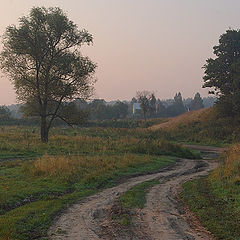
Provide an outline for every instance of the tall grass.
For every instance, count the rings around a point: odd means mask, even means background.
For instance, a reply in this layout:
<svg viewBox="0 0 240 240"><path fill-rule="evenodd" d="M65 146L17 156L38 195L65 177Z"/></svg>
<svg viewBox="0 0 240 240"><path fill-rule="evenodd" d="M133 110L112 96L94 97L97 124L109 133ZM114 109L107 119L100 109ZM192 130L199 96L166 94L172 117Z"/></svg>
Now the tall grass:
<svg viewBox="0 0 240 240"><path fill-rule="evenodd" d="M213 172L211 176L212 180L223 181L221 182L231 181L236 184L240 183L240 143L234 145L226 151L222 157L222 163L220 167Z"/></svg>
<svg viewBox="0 0 240 240"><path fill-rule="evenodd" d="M56 177L62 179L66 179L70 181L80 181L87 182L110 173L112 174L117 170L149 163L153 161L149 155L144 155L140 156L133 154L127 154L120 155L113 155L91 156L53 156L45 155L30 163L25 163L25 171L34 176L39 176Z"/></svg>
<svg viewBox="0 0 240 240"><path fill-rule="evenodd" d="M211 145L222 145L231 143L235 143L240 141L240 132L239 123L240 119L227 117L223 118L218 116L215 106L211 108L198 110L199 111L188 112L175 118L171 118L168 122L157 125L150 128L151 130L156 131L163 134L165 131L166 135L165 136L170 140L175 140L180 141L197 143Z"/></svg>

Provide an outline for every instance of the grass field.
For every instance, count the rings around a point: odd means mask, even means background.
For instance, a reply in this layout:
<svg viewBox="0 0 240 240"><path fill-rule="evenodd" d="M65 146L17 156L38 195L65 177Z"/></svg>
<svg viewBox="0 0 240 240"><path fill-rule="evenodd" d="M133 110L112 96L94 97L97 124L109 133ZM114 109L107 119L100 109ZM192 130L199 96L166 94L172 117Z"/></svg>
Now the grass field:
<svg viewBox="0 0 240 240"><path fill-rule="evenodd" d="M113 186L124 179L141 174L156 172L163 167L174 163L177 157L194 158L198 156L187 149L164 140L162 136L145 129L92 128L74 129L68 128L64 129L58 128L52 130L49 144L44 144L40 142L38 129L34 128L14 127L1 127L0 133L0 239L20 239L24 240L40 238L45 235L48 228L56 215L69 205L89 195L97 192L104 188Z"/></svg>
<svg viewBox="0 0 240 240"><path fill-rule="evenodd" d="M185 183L183 186L183 191L182 196L186 203L190 208L193 211L199 216L204 225L215 235L217 240L239 240L240 232L240 160L240 144L233 145L228 152L223 155L221 160L222 162L219 168L212 172L208 177Z"/></svg>

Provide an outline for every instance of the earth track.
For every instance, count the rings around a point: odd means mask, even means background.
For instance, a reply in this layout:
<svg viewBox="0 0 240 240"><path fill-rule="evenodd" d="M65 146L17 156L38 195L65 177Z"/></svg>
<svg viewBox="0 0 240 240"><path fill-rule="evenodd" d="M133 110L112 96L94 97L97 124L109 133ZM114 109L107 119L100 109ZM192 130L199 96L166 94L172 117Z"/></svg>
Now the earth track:
<svg viewBox="0 0 240 240"><path fill-rule="evenodd" d="M217 162L209 159L218 155L222 149L210 147L203 147L197 146L198 150L203 151L205 155L203 160L193 160L181 159L173 166L169 168L163 169L158 173L141 176L129 179L124 183L112 188L103 191L87 198L83 201L72 206L63 214L60 217L50 229L48 235L51 240L71 240L118 239L140 239L185 240L202 239L207 240L214 239L208 231L204 229L194 217L183 209L178 198L178 193L182 184L187 181L191 180L198 177L204 176L217 167ZM159 179L161 184L154 186L147 195L147 202L145 208L131 213L133 218L133 223L127 230L121 229L115 225L111 215L112 210L120 196L134 186L153 179Z"/></svg>

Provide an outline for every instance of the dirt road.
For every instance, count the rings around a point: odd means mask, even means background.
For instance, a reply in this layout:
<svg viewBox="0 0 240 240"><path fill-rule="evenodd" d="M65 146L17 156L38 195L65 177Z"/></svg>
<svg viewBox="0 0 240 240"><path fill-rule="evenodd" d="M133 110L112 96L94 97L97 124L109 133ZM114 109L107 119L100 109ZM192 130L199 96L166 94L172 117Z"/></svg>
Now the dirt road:
<svg viewBox="0 0 240 240"><path fill-rule="evenodd" d="M199 150L203 150L205 155L203 160L191 160L181 159L173 167L161 170L159 173L141 176L129 179L124 183L112 188L104 190L100 193L85 199L84 201L74 205L65 212L56 222L49 231L49 238L53 240L67 240L116 239L160 239L164 240L197 239L214 239L198 222L190 213L187 214L178 201L177 194L180 188L181 184L194 178L206 175L217 166L216 161L208 159L216 156L222 149L207 147L198 147ZM148 192L146 207L142 210L137 210L131 213L133 218L133 223L129 229L120 229L114 222L111 216L114 207L116 207L117 200L121 194L127 191L132 187L143 182L152 179L159 179L161 184L155 186Z"/></svg>

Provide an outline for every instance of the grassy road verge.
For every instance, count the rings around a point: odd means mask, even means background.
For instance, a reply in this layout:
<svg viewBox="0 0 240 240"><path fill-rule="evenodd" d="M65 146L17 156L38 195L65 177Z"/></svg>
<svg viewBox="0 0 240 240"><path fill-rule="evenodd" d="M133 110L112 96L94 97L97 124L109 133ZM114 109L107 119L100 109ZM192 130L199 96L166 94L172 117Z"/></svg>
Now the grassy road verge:
<svg viewBox="0 0 240 240"><path fill-rule="evenodd" d="M207 177L185 183L183 186L182 198L192 211L198 216L205 227L214 234L217 240L223 239L226 240L239 240L240 238L240 187L240 161L239 163L240 155L240 144L235 145L227 152L222 157L222 162L219 167L215 170Z"/></svg>

